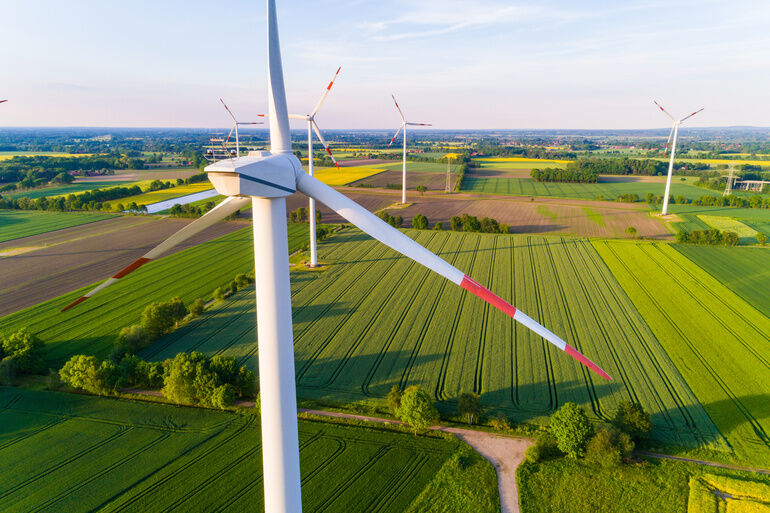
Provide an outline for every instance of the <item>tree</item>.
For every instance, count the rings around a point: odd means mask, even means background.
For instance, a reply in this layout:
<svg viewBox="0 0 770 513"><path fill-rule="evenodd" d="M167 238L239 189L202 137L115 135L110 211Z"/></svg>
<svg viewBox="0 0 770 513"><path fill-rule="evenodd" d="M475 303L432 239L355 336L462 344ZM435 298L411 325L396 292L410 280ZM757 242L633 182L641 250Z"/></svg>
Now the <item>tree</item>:
<svg viewBox="0 0 770 513"><path fill-rule="evenodd" d="M201 315L204 311L205 307L205 303L202 298L197 298L190 306L189 310L192 317L196 317Z"/></svg>
<svg viewBox="0 0 770 513"><path fill-rule="evenodd" d="M61 380L74 388L78 388L96 394L103 395L108 393L117 381L117 368L112 362L106 361L99 361L95 356L81 355L74 355L65 364L59 372Z"/></svg>
<svg viewBox="0 0 770 513"><path fill-rule="evenodd" d="M630 236L633 237L635 237L637 233L637 229L636 228L632 226L628 226L625 230L625 233Z"/></svg>
<svg viewBox="0 0 770 513"><path fill-rule="evenodd" d="M45 354L44 343L35 335L24 328L2 339L0 345L5 356L9 356L14 358L15 369L19 372L24 373L44 373L47 369L45 362Z"/></svg>
<svg viewBox="0 0 770 513"><path fill-rule="evenodd" d="M450 219L450 224L452 231L462 231L462 221L460 217L458 216L452 216Z"/></svg>
<svg viewBox="0 0 770 513"><path fill-rule="evenodd" d="M403 218L401 215L397 215L394 219L394 227L399 228L401 228L403 224Z"/></svg>
<svg viewBox="0 0 770 513"><path fill-rule="evenodd" d="M390 391L387 396L387 400L388 404L390 410L394 416L398 416L398 409L401 405L402 391L399 385L393 385Z"/></svg>
<svg viewBox="0 0 770 513"><path fill-rule="evenodd" d="M176 319L169 308L166 303L152 303L146 307L141 316L141 326L154 337L159 337L169 332L176 323Z"/></svg>
<svg viewBox="0 0 770 513"><path fill-rule="evenodd" d="M427 428L440 417L429 395L417 386L410 386L404 392L401 398L401 404L397 411L399 418L413 428L416 435L418 431Z"/></svg>
<svg viewBox="0 0 770 513"><path fill-rule="evenodd" d="M427 189L427 187L423 185L420 185L416 187L416 189L421 195L422 196Z"/></svg>
<svg viewBox="0 0 770 513"><path fill-rule="evenodd" d="M443 231L443 224L442 222L438 222L434 224L433 230L438 231Z"/></svg>
<svg viewBox="0 0 770 513"><path fill-rule="evenodd" d="M412 227L416 229L428 229L429 221L423 214L418 214L413 217L412 222Z"/></svg>
<svg viewBox="0 0 770 513"><path fill-rule="evenodd" d="M689 242L689 234L687 231L679 229L676 234L675 237L676 242L681 243L685 243Z"/></svg>
<svg viewBox="0 0 770 513"><path fill-rule="evenodd" d="M634 448L634 444L629 435L614 428L607 426L598 430L588 443L586 449L585 460L589 463L596 464L606 467L612 467L621 464L624 459L628 458Z"/></svg>
<svg viewBox="0 0 770 513"><path fill-rule="evenodd" d="M583 408L572 402L567 402L551 416L550 421L549 429L552 435L556 438L558 448L569 457L575 459L583 455L586 446L593 432L593 429Z"/></svg>
<svg viewBox="0 0 770 513"><path fill-rule="evenodd" d="M461 415L465 416L466 420L469 425L473 424L481 415L483 411L479 395L472 393L462 393L458 399L458 409Z"/></svg>
<svg viewBox="0 0 770 513"><path fill-rule="evenodd" d="M619 429L630 436L632 439L637 440L645 439L649 434L652 428L651 419L650 414L644 410L641 404L636 403L629 401L622 401L618 404L618 408L613 420L613 424Z"/></svg>
<svg viewBox="0 0 770 513"><path fill-rule="evenodd" d="M761 245L765 245L768 241L768 236L762 232L758 232L756 236L756 238L757 242Z"/></svg>
<svg viewBox="0 0 770 513"><path fill-rule="evenodd" d="M148 345L152 339L151 335L141 325L134 325L122 328L115 342L112 359L119 362L125 354L134 354Z"/></svg>

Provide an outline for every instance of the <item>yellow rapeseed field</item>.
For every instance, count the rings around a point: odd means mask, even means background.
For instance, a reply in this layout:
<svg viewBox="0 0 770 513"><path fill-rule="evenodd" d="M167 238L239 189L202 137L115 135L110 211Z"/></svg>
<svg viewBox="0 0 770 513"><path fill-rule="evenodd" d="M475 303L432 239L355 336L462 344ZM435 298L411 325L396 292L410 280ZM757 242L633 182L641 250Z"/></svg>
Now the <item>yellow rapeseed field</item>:
<svg viewBox="0 0 770 513"><path fill-rule="evenodd" d="M314 176L326 184L332 186L341 186L383 172L383 169L368 167L345 167L338 169L335 166L314 171Z"/></svg>
<svg viewBox="0 0 770 513"><path fill-rule="evenodd" d="M564 164L572 162L572 160L546 159L525 158L515 157L489 157L485 158L480 158L474 159L481 162L532 162L536 163L543 162L557 163Z"/></svg>

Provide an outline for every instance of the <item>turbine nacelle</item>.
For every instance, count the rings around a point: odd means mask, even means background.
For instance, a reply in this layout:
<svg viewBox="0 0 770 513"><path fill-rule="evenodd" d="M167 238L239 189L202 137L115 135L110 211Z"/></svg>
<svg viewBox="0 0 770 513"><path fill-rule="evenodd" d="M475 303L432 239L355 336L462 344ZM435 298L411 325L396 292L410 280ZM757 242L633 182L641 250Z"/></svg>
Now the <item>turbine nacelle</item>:
<svg viewBox="0 0 770 513"><path fill-rule="evenodd" d="M296 181L297 173L303 173L300 162L293 154L287 153L272 154L268 151L252 151L247 156L234 159L221 160L207 166L204 170L217 191L222 195L231 196L275 198L288 196L296 192Z"/></svg>

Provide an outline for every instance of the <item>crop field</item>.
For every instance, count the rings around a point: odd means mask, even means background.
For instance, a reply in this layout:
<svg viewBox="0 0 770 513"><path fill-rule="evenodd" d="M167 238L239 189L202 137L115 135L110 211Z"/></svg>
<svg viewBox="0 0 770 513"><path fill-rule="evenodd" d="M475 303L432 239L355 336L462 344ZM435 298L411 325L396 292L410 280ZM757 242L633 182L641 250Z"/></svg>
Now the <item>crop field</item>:
<svg viewBox="0 0 770 513"><path fill-rule="evenodd" d="M599 380L571 359L487 304L351 228L319 245L319 259L332 265L323 272L292 272L292 295L298 391L301 397L345 401L384 397L393 385L419 385L432 392L442 408L454 410L453 402L461 392L478 392L491 414L502 411L517 419L538 419L570 400L584 405L593 417L608 418L620 400L636 399L652 412L658 438L682 445L726 449L726 444L681 375L589 241L539 236L509 236L411 230L408 234L542 322L608 370L615 380L609 383ZM193 350L233 356L257 370L253 293L244 291L146 349L142 356L160 361L181 351Z"/></svg>
<svg viewBox="0 0 770 513"><path fill-rule="evenodd" d="M253 270L253 251L251 228L246 228L182 251L143 266L128 278L117 283L92 299L67 312L59 312L62 308L93 286L91 285L2 318L2 334L26 327L37 334L46 344L49 364L57 369L73 354L87 353L105 357L111 350L115 336L123 326L137 323L145 306L154 301L164 301L178 295L188 304L198 297L209 298L216 287L228 284L236 274ZM307 243L307 224L289 225L289 247L292 252ZM111 272L117 272L121 267L116 266Z"/></svg>
<svg viewBox="0 0 770 513"><path fill-rule="evenodd" d="M770 317L770 260L770 250L763 248L738 248L712 247L688 244L675 244L674 248L707 272L727 288L738 295L768 317Z"/></svg>
<svg viewBox="0 0 770 513"><path fill-rule="evenodd" d="M61 229L103 220L114 217L108 214L74 213L0 210L0 242L2 242Z"/></svg>
<svg viewBox="0 0 770 513"><path fill-rule="evenodd" d="M367 167L343 167L339 169L335 167L323 168L314 170L314 176L324 183L330 186L341 186L376 175L383 172L383 169L376 167Z"/></svg>
<svg viewBox="0 0 770 513"><path fill-rule="evenodd" d="M703 215L723 217L736 220L750 227L756 231L764 233L770 237L770 209L748 208L713 207L673 204L669 206L669 212L679 215L684 221L677 224L677 227L685 230L700 229L707 229L710 227L698 217Z"/></svg>
<svg viewBox="0 0 770 513"><path fill-rule="evenodd" d="M667 243L594 242L597 250L688 383L692 391L740 459L768 464L770 460L770 403L767 399L770 387L770 319Z"/></svg>
<svg viewBox="0 0 770 513"><path fill-rule="evenodd" d="M21 197L27 197L33 199L44 197L59 196L71 194L75 194L86 191L111 187L131 185L135 183L131 181L124 182L122 181L90 181L63 185L56 185L22 191L10 192L2 193L2 196L15 199Z"/></svg>
<svg viewBox="0 0 770 513"><path fill-rule="evenodd" d="M495 178L466 175L463 180L462 191L468 192L520 196L531 196L573 198L592 200L602 197L607 200L613 200L621 194L637 194L642 201L647 193L662 195L665 189L665 185L661 183L639 182L614 182L590 184L581 183L540 182L527 178ZM673 182L671 188L671 193L674 197L681 195L689 199L693 199L706 195L721 195L721 193L685 184Z"/></svg>
<svg viewBox="0 0 770 513"><path fill-rule="evenodd" d="M756 239L757 231L743 223L735 219L726 217L702 214L697 216L711 228L715 228L721 231L731 231L736 233L739 237L742 244L750 243L753 244L757 242Z"/></svg>
<svg viewBox="0 0 770 513"><path fill-rule="evenodd" d="M111 512L132 511L155 512L223 512L262 511L263 505L261 438L258 416L154 404L31 390L0 388L0 502L5 513L49 511L84 512L92 511ZM408 510L451 456L461 448L459 442L407 434L300 420L299 432L304 510L320 512L398 512ZM497 494L497 490L478 489L476 493Z"/></svg>
<svg viewBox="0 0 770 513"><path fill-rule="evenodd" d="M475 164L483 169L502 170L530 170L534 168L564 168L571 160L536 159L526 158L476 158L472 160Z"/></svg>
<svg viewBox="0 0 770 513"><path fill-rule="evenodd" d="M111 201L112 204L121 203L125 205L135 202L139 205L147 205L186 195L213 189L213 186L207 180L206 182L182 185L166 189L146 192L141 194Z"/></svg>
<svg viewBox="0 0 770 513"><path fill-rule="evenodd" d="M40 152L28 151L0 151L0 160L8 160L18 156L30 157L31 156L63 157L81 157L93 155L89 153L85 154L75 154L56 152L48 152L44 151Z"/></svg>

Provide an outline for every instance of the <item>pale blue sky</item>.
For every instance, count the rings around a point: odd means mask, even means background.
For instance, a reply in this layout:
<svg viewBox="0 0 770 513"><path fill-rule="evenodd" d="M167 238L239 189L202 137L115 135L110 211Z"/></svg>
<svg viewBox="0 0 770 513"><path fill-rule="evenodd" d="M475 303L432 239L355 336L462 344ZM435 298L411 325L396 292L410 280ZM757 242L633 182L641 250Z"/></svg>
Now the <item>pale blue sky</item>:
<svg viewBox="0 0 770 513"><path fill-rule="evenodd" d="M277 1L290 111L300 113L310 110L338 65L344 66L340 78L317 120L323 128L396 128L398 121L389 93L394 92L410 119L432 123L439 128L650 128L669 124L650 102L654 96L674 113L685 113L705 105L706 110L691 120L691 126L770 125L770 0L599 1L401 0L378 2L368 0ZM242 119L265 110L265 54L264 1L80 1L0 0L0 97L10 101L0 106L0 126L228 126L217 98L222 96Z"/></svg>

